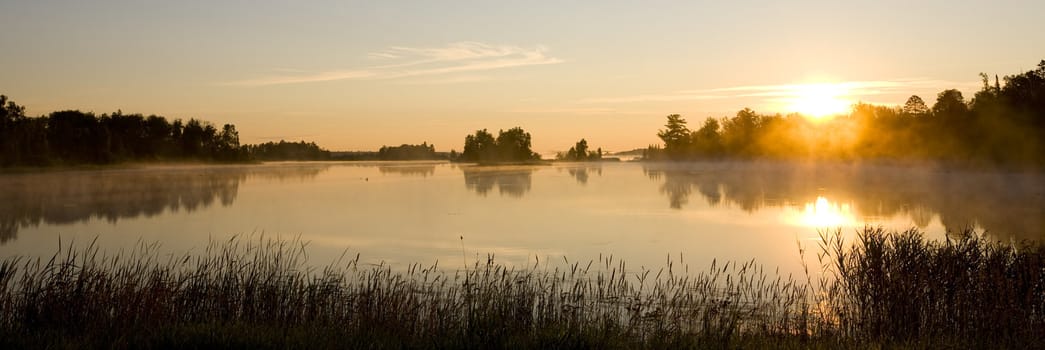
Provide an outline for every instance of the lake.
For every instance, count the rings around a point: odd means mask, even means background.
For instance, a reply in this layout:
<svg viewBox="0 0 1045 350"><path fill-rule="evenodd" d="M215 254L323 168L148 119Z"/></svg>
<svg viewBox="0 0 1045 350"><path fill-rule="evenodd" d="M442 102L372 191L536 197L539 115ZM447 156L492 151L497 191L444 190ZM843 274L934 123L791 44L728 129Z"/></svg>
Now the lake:
<svg viewBox="0 0 1045 350"><path fill-rule="evenodd" d="M247 165L154 166L99 170L54 171L0 175L0 255L52 256L60 245L95 243L106 254L156 242L164 252L200 252L211 241L224 241L234 236L297 239L308 243L309 262L324 266L343 254L360 255L363 262L407 266L413 262L456 268L494 254L501 264L526 265L564 261L587 261L609 253L627 261L630 266L661 267L670 256L701 267L713 260L756 261L792 274L802 271L798 245L808 248L806 260L814 258L819 229L838 228L852 241L856 228L875 224L891 229L920 228L931 238L943 239L949 232L972 226L1002 240L1038 240L1045 237L1045 175L1034 173L1010 173L915 167L801 163L558 163L551 165L486 167L435 162L307 162Z"/></svg>

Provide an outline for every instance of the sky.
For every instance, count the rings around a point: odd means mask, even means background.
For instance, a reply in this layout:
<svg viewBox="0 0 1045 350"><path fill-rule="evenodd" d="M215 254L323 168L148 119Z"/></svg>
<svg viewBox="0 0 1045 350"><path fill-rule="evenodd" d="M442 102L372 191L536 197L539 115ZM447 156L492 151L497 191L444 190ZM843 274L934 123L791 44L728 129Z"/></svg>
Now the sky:
<svg viewBox="0 0 1045 350"><path fill-rule="evenodd" d="M622 151L659 143L656 134L669 114L681 114L694 125L708 117L724 117L746 107L765 113L788 113L796 84L831 84L844 87L844 101L899 105L915 93L931 104L940 90L958 88L970 99L980 85L978 72L1004 76L1032 69L1045 55L1045 1L1012 1L546 1L107 1L1 0L0 5L0 91L36 116L63 109L150 114L235 124L243 143L308 140L332 150L374 150L382 146L428 142L440 151L461 150L465 135L480 129L498 130L519 126L532 134L534 150L546 154L567 149L580 138L607 151Z"/></svg>

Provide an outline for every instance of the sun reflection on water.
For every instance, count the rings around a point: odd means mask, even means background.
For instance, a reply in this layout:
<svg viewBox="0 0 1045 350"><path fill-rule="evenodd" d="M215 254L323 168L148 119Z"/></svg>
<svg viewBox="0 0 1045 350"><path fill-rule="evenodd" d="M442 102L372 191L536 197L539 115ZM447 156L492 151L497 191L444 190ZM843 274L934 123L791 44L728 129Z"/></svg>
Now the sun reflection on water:
<svg viewBox="0 0 1045 350"><path fill-rule="evenodd" d="M791 217L789 221L795 224L803 226L820 228L850 226L854 226L858 221L850 204L834 202L823 196L818 196L815 201L806 203L802 209L796 208L793 212L789 213Z"/></svg>

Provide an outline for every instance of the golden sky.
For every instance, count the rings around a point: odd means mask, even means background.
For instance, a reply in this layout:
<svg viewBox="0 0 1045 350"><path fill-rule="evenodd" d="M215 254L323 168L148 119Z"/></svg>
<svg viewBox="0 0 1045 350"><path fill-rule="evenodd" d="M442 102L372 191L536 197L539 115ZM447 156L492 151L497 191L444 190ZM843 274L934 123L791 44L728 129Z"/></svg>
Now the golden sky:
<svg viewBox="0 0 1045 350"><path fill-rule="evenodd" d="M1045 56L1044 2L1036 1L978 1L770 2L622 1L560 2L426 1L422 2L288 1L41 1L9 1L0 4L0 91L26 107L33 116L61 109L152 114L236 124L243 143L307 139L333 150L372 150L384 145L430 142L441 151L461 148L464 136L480 128L501 129L520 126L533 134L535 150L544 154L565 149L581 138L607 150L626 150L660 142L655 135L667 114L679 113L695 124L708 116L722 117L746 107L767 113L786 113L798 109L833 111L838 104L858 101L897 105L916 93L932 104L938 91L956 87L970 98L979 85L978 72L1006 75L1029 69Z"/></svg>

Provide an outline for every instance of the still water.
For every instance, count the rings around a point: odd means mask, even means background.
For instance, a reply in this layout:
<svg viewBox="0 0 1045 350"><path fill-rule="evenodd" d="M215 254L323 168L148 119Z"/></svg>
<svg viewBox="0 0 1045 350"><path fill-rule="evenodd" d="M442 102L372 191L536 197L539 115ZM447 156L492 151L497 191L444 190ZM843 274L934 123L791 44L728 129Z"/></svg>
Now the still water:
<svg viewBox="0 0 1045 350"><path fill-rule="evenodd" d="M499 262L516 265L563 260L586 261L607 253L626 260L630 266L661 267L669 255L702 266L713 259L744 261L753 259L786 272L801 271L800 245L815 251L818 229L839 227L850 240L856 228L874 224L893 229L921 228L930 238L943 239L949 231L970 227L988 231L994 239L1045 239L1045 175L1032 173L1004 173L904 167L776 163L707 163L685 164L615 163L488 167L432 162L350 162L342 163L274 163L238 166L172 166L86 171L65 171L0 175L0 256L24 255L50 257L61 245L94 243L109 254L145 243L159 243L163 252L201 252L210 241L224 241L233 236L298 238L308 243L309 262L323 266L346 252L367 262L404 266L413 262L456 267L494 254Z"/></svg>

